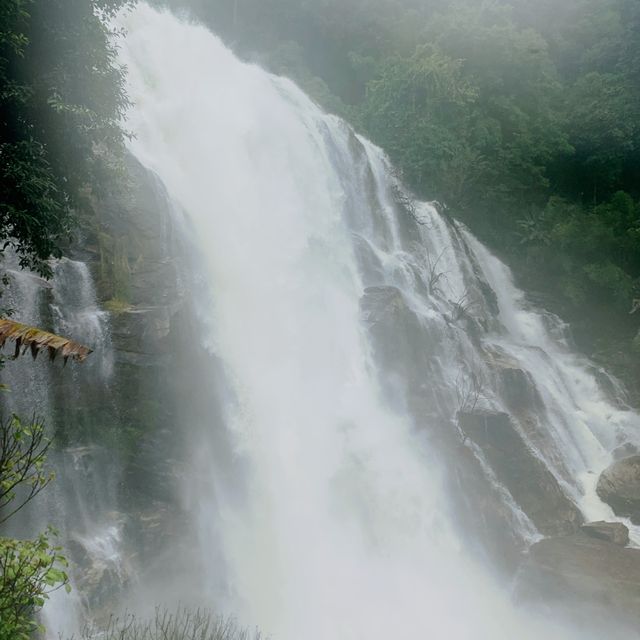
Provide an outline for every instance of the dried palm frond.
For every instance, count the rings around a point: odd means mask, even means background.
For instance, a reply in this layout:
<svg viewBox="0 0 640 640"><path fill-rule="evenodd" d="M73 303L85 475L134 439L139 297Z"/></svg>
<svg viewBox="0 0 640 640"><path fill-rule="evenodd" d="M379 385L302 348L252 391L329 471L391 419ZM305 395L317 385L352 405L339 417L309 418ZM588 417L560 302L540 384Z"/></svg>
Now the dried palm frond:
<svg viewBox="0 0 640 640"><path fill-rule="evenodd" d="M63 357L65 364L70 357L80 363L94 350L68 339L30 326L6 319L0 319L0 349L2 349L8 339L15 343L14 359L29 349L34 359L41 350L48 350L49 360L53 361L58 354Z"/></svg>

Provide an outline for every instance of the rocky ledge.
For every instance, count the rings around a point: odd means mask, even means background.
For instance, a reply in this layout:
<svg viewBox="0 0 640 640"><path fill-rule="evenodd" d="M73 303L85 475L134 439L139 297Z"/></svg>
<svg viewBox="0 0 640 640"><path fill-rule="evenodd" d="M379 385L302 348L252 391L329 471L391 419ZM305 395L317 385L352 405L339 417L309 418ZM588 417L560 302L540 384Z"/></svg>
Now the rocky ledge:
<svg viewBox="0 0 640 640"><path fill-rule="evenodd" d="M521 601L532 602L553 602L570 610L589 610L631 625L640 624L640 549L625 548L622 543L628 540L628 532L623 524L598 522L583 526L579 532L569 536L545 539L532 546L527 557L516 578L516 594Z"/></svg>
<svg viewBox="0 0 640 640"><path fill-rule="evenodd" d="M578 509L563 493L557 481L551 473L529 448L514 426L508 414L500 412L476 410L471 412L459 412L458 419L462 433L480 448L499 480L509 491L515 501L529 517L543 535L555 536L573 533L582 523L582 517Z"/></svg>

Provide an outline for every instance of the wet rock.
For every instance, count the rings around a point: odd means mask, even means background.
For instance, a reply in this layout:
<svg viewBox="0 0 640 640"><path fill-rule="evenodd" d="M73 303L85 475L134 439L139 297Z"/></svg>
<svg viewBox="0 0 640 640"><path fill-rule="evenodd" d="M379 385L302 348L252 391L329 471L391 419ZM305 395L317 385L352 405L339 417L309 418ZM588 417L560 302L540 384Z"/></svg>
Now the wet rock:
<svg viewBox="0 0 640 640"><path fill-rule="evenodd" d="M171 309L164 307L154 307L152 308L136 308L126 309L112 314L111 323L111 335L117 361L138 366L153 366L159 364L162 358L169 350L166 339L170 332L173 315Z"/></svg>
<svg viewBox="0 0 640 640"><path fill-rule="evenodd" d="M126 521L124 514L112 513L108 514L110 522L85 535L75 534L67 541L66 546L72 562L73 581L89 608L93 610L101 608L112 601L117 593L131 582L132 569L122 548L122 531Z"/></svg>
<svg viewBox="0 0 640 640"><path fill-rule="evenodd" d="M384 271L381 260L367 240L358 235L354 235L354 250L357 261L366 284L372 284L384 281Z"/></svg>
<svg viewBox="0 0 640 640"><path fill-rule="evenodd" d="M429 345L432 338L428 331L428 327L423 327L416 315L407 305L400 290L392 286L376 286L366 288L360 302L361 315L370 332L378 360L389 370L405 377L409 371L418 371L426 366Z"/></svg>
<svg viewBox="0 0 640 640"><path fill-rule="evenodd" d="M633 456L640 453L640 449L636 445L629 442L626 442L618 447L612 452L612 456L615 461L621 460L625 458Z"/></svg>
<svg viewBox="0 0 640 640"><path fill-rule="evenodd" d="M521 410L531 406L536 396L534 384L529 374L519 367L504 367L499 370L501 381L501 385L504 391L503 396L509 405L514 410Z"/></svg>
<svg viewBox="0 0 640 640"><path fill-rule="evenodd" d="M527 410L535 409L539 399L538 392L529 373L522 369L517 361L501 350L493 349L487 351L486 363L497 375L501 395L510 410L517 413Z"/></svg>
<svg viewBox="0 0 640 640"><path fill-rule="evenodd" d="M602 521L584 524L581 528L583 532L592 537L610 542L619 546L625 547L629 542L629 530L623 523L613 523Z"/></svg>
<svg viewBox="0 0 640 640"><path fill-rule="evenodd" d="M508 414L499 412L476 410L472 412L461 412L458 417L460 427L465 436L479 446L500 483L506 487L515 501L544 535L560 535L573 533L582 522L582 517L578 509L564 494L554 476L534 454L517 431Z"/></svg>
<svg viewBox="0 0 640 640"><path fill-rule="evenodd" d="M104 300L115 298L125 301L135 306L147 306L172 305L180 293L178 260L175 258L172 215L167 201L165 189L154 174L146 169L131 155L126 160L130 183L127 190L103 199L97 206L95 237L89 238L84 243L85 247L94 246L94 273L99 295Z"/></svg>
<svg viewBox="0 0 640 640"><path fill-rule="evenodd" d="M496 486L492 484L489 478L469 447L459 445L454 452L447 456L447 469L453 476L453 485L449 496L455 506L455 517L461 529L469 534L470 545L475 550L488 557L492 565L509 577L513 576L527 547L527 542L521 535L521 529L515 515Z"/></svg>
<svg viewBox="0 0 640 640"><path fill-rule="evenodd" d="M133 514L125 533L135 548L138 560L144 564L159 556L169 544L175 545L181 537L185 537L179 526L180 522L185 515L174 505L161 501L152 501L144 508Z"/></svg>
<svg viewBox="0 0 640 640"><path fill-rule="evenodd" d="M640 524L640 455L636 455L618 460L608 467L601 475L598 481L597 488L598 497L611 506L617 516L629 517L636 524Z"/></svg>
<svg viewBox="0 0 640 640"><path fill-rule="evenodd" d="M364 319L371 324L393 321L397 319L399 315L405 312L406 306L401 292L398 288L391 286L375 286L366 288L361 303L361 309Z"/></svg>
<svg viewBox="0 0 640 640"><path fill-rule="evenodd" d="M174 236L174 216L164 188L157 177L130 155L125 159L130 180L126 190L110 194L95 204L95 220L85 229L86 237L79 248L94 277L98 298L108 315L110 345L113 351L113 369L109 377L109 399L98 396L85 399L94 419L85 421L93 431L98 431L98 425L105 422L116 435L119 447L126 449L119 457L123 462L123 483L118 497L121 507L134 512L151 497L169 499L171 488L161 461L178 455L179 430L175 428L179 418L179 407L184 397L182 387L191 383L176 373L193 355L191 325L185 325L190 289L182 279L184 261L192 258L184 250L181 240ZM153 454L148 453L147 442L154 442ZM117 407L111 407L111 398L118 398Z"/></svg>
<svg viewBox="0 0 640 640"><path fill-rule="evenodd" d="M520 600L559 603L569 608L579 608L590 614L640 624L640 550L622 547L607 540L601 539L581 531L571 536L543 540L532 546L527 558L516 579L516 594Z"/></svg>

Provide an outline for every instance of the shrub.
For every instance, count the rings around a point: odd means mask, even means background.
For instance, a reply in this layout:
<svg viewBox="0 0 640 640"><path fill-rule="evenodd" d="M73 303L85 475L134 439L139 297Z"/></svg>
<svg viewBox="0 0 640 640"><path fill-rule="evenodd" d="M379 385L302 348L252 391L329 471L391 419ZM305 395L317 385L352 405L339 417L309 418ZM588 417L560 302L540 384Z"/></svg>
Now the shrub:
<svg viewBox="0 0 640 640"><path fill-rule="evenodd" d="M154 617L148 620L141 620L131 613L119 618L113 617L104 629L89 628L85 629L78 640L260 640L263 636L257 631L251 631L240 627L233 618L219 616L206 609L198 609L192 610L182 607L173 612L157 607Z"/></svg>

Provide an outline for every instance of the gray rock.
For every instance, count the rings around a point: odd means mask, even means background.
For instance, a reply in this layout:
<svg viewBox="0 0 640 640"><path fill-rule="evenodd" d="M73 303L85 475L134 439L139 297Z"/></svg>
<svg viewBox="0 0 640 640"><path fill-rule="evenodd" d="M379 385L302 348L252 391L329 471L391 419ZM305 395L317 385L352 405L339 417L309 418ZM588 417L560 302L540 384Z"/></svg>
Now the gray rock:
<svg viewBox="0 0 640 640"><path fill-rule="evenodd" d="M629 542L629 530L623 523L614 523L600 521L585 524L580 528L583 532L592 537L608 541L619 546L625 547Z"/></svg>
<svg viewBox="0 0 640 640"><path fill-rule="evenodd" d="M171 308L160 306L148 308L131 308L112 314L111 321L111 337L116 353L116 361L141 366L151 366L158 365L170 350L166 339L171 331L172 313Z"/></svg>
<svg viewBox="0 0 640 640"><path fill-rule="evenodd" d="M598 481L597 488L598 496L612 507L616 515L630 518L636 524L640 524L640 455L636 455L616 461L608 467L601 475Z"/></svg>
<svg viewBox="0 0 640 640"><path fill-rule="evenodd" d="M487 365L495 372L501 395L510 410L518 414L527 410L535 410L540 404L539 394L529 373L522 369L519 363L501 350L494 348L485 350Z"/></svg>
<svg viewBox="0 0 640 640"><path fill-rule="evenodd" d="M461 412L458 417L460 428L464 434L479 446L498 479L509 491L517 503L544 535L560 535L574 533L583 520L578 509L563 493L556 479L540 460L531 451L515 428L509 416L505 413L477 410L471 412Z"/></svg>
<svg viewBox="0 0 640 640"><path fill-rule="evenodd" d="M360 302L361 315L370 333L378 360L389 370L405 377L407 372L423 370L429 357L429 345L431 338L428 327L422 326L415 313L409 308L400 290L392 286L377 286L366 288ZM410 384L417 382L411 378Z"/></svg>
<svg viewBox="0 0 640 640"><path fill-rule="evenodd" d="M640 453L640 449L636 445L629 442L625 442L627 443L622 444L612 451L612 456L615 461L621 460L625 458L633 456Z"/></svg>
<svg viewBox="0 0 640 640"><path fill-rule="evenodd" d="M367 288L361 301L361 309L364 319L371 325L388 322L392 323L400 319L403 313L405 313L406 307L401 291L397 288L392 286L376 286Z"/></svg>
<svg viewBox="0 0 640 640"><path fill-rule="evenodd" d="M516 595L521 601L555 603L591 615L634 624L640 623L640 550L622 547L609 541L597 538L582 531L570 536L543 540L532 547L516 578Z"/></svg>

